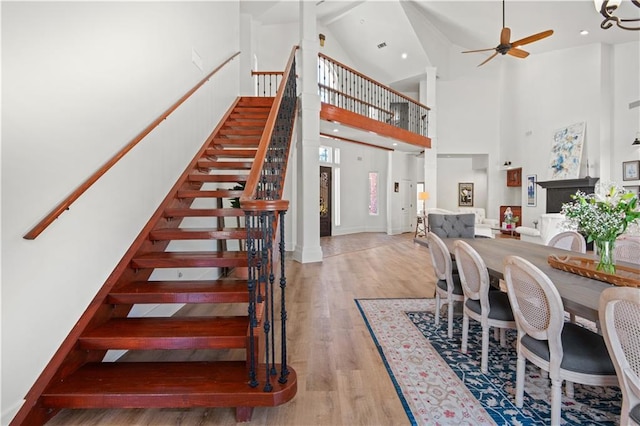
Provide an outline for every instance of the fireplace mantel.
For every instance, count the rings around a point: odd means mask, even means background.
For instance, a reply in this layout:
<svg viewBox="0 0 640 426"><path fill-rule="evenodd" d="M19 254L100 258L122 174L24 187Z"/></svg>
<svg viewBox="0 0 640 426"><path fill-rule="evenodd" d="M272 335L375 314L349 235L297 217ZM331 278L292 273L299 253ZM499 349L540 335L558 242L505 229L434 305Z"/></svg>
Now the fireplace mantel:
<svg viewBox="0 0 640 426"><path fill-rule="evenodd" d="M584 178L559 180L541 181L536 182L540 187L547 189L546 212L549 213L557 213L561 211L563 203L572 202L571 196L579 190L587 194L594 193L595 185L599 179L598 177L587 177Z"/></svg>
<svg viewBox="0 0 640 426"><path fill-rule="evenodd" d="M598 177L590 177L586 176L588 177L577 179L554 180L546 181L538 181L537 184L542 187L547 189L550 188L574 188L587 187L595 187L595 185L599 179Z"/></svg>

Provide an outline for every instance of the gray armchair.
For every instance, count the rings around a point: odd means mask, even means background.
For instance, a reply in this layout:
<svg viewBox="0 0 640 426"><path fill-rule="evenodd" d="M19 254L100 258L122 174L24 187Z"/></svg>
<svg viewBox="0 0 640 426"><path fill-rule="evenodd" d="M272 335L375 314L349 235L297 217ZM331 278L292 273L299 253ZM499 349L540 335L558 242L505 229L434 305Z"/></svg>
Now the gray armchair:
<svg viewBox="0 0 640 426"><path fill-rule="evenodd" d="M429 231L434 233L441 238L474 238L475 234L475 214L471 213L463 214L440 214L430 213L428 216Z"/></svg>

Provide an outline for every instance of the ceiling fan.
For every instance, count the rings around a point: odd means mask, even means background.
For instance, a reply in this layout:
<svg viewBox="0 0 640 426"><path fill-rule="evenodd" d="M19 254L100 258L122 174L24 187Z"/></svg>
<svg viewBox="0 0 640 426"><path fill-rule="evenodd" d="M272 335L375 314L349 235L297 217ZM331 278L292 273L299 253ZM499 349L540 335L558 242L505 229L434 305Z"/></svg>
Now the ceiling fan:
<svg viewBox="0 0 640 426"><path fill-rule="evenodd" d="M500 36L500 44L494 48L466 51L461 52L464 53L470 53L490 51L495 50L495 53L478 65L478 67L483 65L495 57L499 53L503 55L508 54L515 57L521 58L525 58L530 54L519 47L545 38L550 36L553 34L553 30L548 30L529 36L513 42L510 41L511 29L505 26L505 0L502 0L502 8L503 24Z"/></svg>

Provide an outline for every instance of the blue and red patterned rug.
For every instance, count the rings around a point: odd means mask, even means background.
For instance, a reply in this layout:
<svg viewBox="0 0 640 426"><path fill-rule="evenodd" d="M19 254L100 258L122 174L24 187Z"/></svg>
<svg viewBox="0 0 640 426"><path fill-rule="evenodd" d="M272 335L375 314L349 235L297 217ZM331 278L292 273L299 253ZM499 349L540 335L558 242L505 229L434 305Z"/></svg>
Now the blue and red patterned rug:
<svg viewBox="0 0 640 426"><path fill-rule="evenodd" d="M524 408L516 408L514 399L516 360L515 331L507 331L507 347L503 348L491 337L490 342L488 375L480 373L481 344L479 323L470 320L470 336L467 355L460 352L462 317L455 318L453 340L448 339L446 332L446 321L443 316L438 328L434 324L435 299L357 299L357 304L412 424L417 425L491 425L548 425L550 420L550 386L548 378L541 376L538 368L528 362L525 384ZM562 424L579 425L614 425L618 423L621 403L621 391L616 387L597 387L574 384L574 398L562 397Z"/></svg>

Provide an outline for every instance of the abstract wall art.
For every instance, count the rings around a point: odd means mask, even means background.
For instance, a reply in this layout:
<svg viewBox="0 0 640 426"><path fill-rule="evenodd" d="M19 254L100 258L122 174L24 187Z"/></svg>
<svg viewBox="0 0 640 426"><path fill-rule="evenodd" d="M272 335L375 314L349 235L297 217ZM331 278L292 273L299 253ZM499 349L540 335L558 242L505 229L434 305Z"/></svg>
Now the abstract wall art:
<svg viewBox="0 0 640 426"><path fill-rule="evenodd" d="M527 175L526 181L527 185L527 206L534 207L536 206L537 197L536 180L536 175L535 174L531 175Z"/></svg>
<svg viewBox="0 0 640 426"><path fill-rule="evenodd" d="M580 165L584 141L585 126L585 122L579 122L555 131L554 134L549 165L549 180L570 179L576 179L579 177Z"/></svg>

